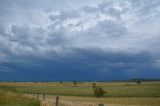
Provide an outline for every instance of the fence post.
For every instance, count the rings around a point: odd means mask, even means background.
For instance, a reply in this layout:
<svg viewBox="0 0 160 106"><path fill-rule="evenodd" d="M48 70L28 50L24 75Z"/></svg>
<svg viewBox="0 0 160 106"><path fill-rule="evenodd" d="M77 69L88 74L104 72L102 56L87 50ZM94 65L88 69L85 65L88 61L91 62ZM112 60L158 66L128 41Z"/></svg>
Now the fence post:
<svg viewBox="0 0 160 106"><path fill-rule="evenodd" d="M43 94L43 100L45 100L45 94Z"/></svg>
<svg viewBox="0 0 160 106"><path fill-rule="evenodd" d="M104 106L104 104L98 104L98 106Z"/></svg>
<svg viewBox="0 0 160 106"><path fill-rule="evenodd" d="M37 98L39 98L39 93L37 93Z"/></svg>
<svg viewBox="0 0 160 106"><path fill-rule="evenodd" d="M57 96L56 99L56 106L59 106L59 96Z"/></svg>

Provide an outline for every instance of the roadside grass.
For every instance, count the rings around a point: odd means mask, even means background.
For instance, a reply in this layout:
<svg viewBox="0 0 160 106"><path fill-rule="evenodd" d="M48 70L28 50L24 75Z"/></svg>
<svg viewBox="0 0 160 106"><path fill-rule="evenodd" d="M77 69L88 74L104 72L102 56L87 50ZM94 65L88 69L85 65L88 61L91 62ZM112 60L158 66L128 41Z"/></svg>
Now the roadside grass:
<svg viewBox="0 0 160 106"><path fill-rule="evenodd" d="M0 89L0 106L40 106L40 101L33 98L26 97L20 94L17 94L11 91L5 90Z"/></svg>
<svg viewBox="0 0 160 106"><path fill-rule="evenodd" d="M88 103L101 104L105 104L106 106L110 106L110 104L114 105L113 104L116 106L117 105L128 106L132 105L143 106L160 106L160 98L116 98L118 97L114 98L95 98L91 97L93 98L89 97L78 97L74 98L74 97L63 96L61 97L62 101L69 101L73 103L75 102L84 103Z"/></svg>
<svg viewBox="0 0 160 106"><path fill-rule="evenodd" d="M128 98L130 97L126 98L119 97L117 98L118 97L112 98L103 98L87 97L82 97L66 96L60 96L60 102L61 106L98 106L98 104L104 104L106 106L160 106L160 98L146 98L142 97L138 98ZM42 96L41 94L39 99L43 102L42 103L43 105L41 106L55 106L55 102L56 96L47 95L45 100L44 101Z"/></svg>

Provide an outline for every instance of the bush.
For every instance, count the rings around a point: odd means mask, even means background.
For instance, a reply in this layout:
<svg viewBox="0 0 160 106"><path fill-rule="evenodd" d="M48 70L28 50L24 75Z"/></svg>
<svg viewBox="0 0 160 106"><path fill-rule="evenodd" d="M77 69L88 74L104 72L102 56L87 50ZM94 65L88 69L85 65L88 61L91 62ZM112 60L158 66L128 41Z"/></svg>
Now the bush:
<svg viewBox="0 0 160 106"><path fill-rule="evenodd" d="M73 81L73 86L76 87L77 87L77 81Z"/></svg>
<svg viewBox="0 0 160 106"><path fill-rule="evenodd" d="M142 84L142 82L143 81L140 80L136 81L137 85Z"/></svg>
<svg viewBox="0 0 160 106"><path fill-rule="evenodd" d="M100 97L104 96L105 93L106 95L106 91L101 87L96 87L92 90L94 90L94 93L96 97Z"/></svg>

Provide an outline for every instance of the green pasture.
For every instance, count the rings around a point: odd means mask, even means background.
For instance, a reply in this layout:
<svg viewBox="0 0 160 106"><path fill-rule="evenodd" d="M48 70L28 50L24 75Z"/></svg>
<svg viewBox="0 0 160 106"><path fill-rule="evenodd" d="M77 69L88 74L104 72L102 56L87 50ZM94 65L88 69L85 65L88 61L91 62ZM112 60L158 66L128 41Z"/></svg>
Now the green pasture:
<svg viewBox="0 0 160 106"><path fill-rule="evenodd" d="M71 82L60 83L58 82L40 83L36 83L32 82L24 83L20 82L22 83L0 83L0 87L4 88L5 87L9 89L10 87L12 90L16 90L16 92L23 93L30 93L32 94L41 93L39 94L44 93L50 95L55 95L74 96L94 96L93 94L92 83L90 82L83 82L75 84L74 84ZM160 82L143 82L142 84L138 85L134 82L96 82L96 86L100 86L104 88L107 93L105 96L108 97L160 97Z"/></svg>

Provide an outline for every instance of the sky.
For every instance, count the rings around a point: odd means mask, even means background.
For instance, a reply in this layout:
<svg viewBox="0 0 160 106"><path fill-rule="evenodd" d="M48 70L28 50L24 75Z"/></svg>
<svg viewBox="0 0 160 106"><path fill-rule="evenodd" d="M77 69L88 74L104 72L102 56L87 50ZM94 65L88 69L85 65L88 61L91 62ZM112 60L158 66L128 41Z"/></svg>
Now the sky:
<svg viewBox="0 0 160 106"><path fill-rule="evenodd" d="M75 80L79 81L110 80L125 80L135 78L145 78L160 79L160 0L0 0L0 81L71 81Z"/></svg>

